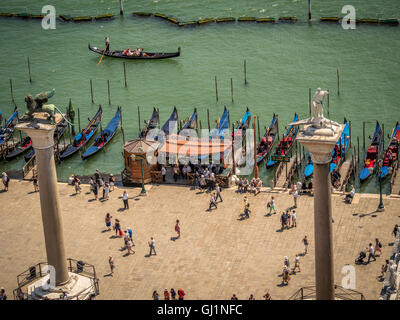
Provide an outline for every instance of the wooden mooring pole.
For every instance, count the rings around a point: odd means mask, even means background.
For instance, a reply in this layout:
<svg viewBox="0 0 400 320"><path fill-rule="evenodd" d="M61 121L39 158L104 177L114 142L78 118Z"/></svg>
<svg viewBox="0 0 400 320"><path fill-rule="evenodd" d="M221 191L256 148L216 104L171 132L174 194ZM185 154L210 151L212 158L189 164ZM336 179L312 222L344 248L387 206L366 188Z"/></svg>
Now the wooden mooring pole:
<svg viewBox="0 0 400 320"><path fill-rule="evenodd" d="M233 80L234 79L230 78L231 88L231 92L232 104L234 102L233 87Z"/></svg>
<svg viewBox="0 0 400 320"><path fill-rule="evenodd" d="M247 81L247 70L246 59L244 59L244 82L246 86L248 82Z"/></svg>
<svg viewBox="0 0 400 320"><path fill-rule="evenodd" d="M31 70L30 65L30 61L29 56L27 60L28 64L28 68L29 78L30 83L32 83Z"/></svg>
<svg viewBox="0 0 400 320"><path fill-rule="evenodd" d="M339 69L337 69L337 94L340 95L340 78Z"/></svg>
<svg viewBox="0 0 400 320"><path fill-rule="evenodd" d="M126 71L126 66L125 62L123 62L124 74L124 79L125 89L127 86Z"/></svg>
<svg viewBox="0 0 400 320"><path fill-rule="evenodd" d="M119 0L120 8L120 15L123 15L123 0Z"/></svg>
<svg viewBox="0 0 400 320"><path fill-rule="evenodd" d="M309 88L309 112L311 118L311 88Z"/></svg>
<svg viewBox="0 0 400 320"><path fill-rule="evenodd" d="M358 150L357 155L357 159L358 165L360 160L359 158L360 154L359 149L359 136L357 136L357 152Z"/></svg>
<svg viewBox="0 0 400 320"><path fill-rule="evenodd" d="M13 103L15 106L15 101L14 97L13 88L12 79L8 80L10 81L10 85L11 97Z"/></svg>
<svg viewBox="0 0 400 320"><path fill-rule="evenodd" d="M216 96L216 100L218 103L218 89L217 80L217 76L215 76L215 84Z"/></svg>
<svg viewBox="0 0 400 320"><path fill-rule="evenodd" d="M365 121L363 121L363 149L365 152Z"/></svg>
<svg viewBox="0 0 400 320"><path fill-rule="evenodd" d="M141 132L141 128L140 113L140 108L138 104L138 119L139 131L139 135Z"/></svg>
<svg viewBox="0 0 400 320"><path fill-rule="evenodd" d="M92 80L90 80L90 84L91 98L91 103L93 104L94 103L93 92Z"/></svg>
<svg viewBox="0 0 400 320"><path fill-rule="evenodd" d="M308 0L308 20L309 22L312 18L311 7L311 0Z"/></svg>
<svg viewBox="0 0 400 320"><path fill-rule="evenodd" d="M108 92L108 97L109 105L111 105L110 92L110 80L107 80Z"/></svg>
<svg viewBox="0 0 400 320"><path fill-rule="evenodd" d="M210 120L209 109L207 109L207 113L208 125L208 129L210 132Z"/></svg>

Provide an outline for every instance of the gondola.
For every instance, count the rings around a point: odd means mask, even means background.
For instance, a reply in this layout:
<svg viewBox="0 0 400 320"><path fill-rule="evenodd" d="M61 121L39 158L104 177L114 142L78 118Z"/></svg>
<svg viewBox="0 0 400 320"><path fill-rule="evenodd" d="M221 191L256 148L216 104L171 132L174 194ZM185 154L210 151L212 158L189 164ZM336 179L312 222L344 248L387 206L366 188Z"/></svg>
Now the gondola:
<svg viewBox="0 0 400 320"><path fill-rule="evenodd" d="M176 128L178 120L178 112L175 106L174 109L170 117L169 118L162 127L161 130L162 131L164 132L165 136L167 136L171 134Z"/></svg>
<svg viewBox="0 0 400 320"><path fill-rule="evenodd" d="M240 136L241 134L243 138L244 137L246 133L246 130L249 128L251 119L251 113L248 106L244 115L239 123L236 127L236 130L240 130L242 131L237 131L237 133L235 133L235 138Z"/></svg>
<svg viewBox="0 0 400 320"><path fill-rule="evenodd" d="M106 146L111 140L114 136L115 134L121 119L121 110L119 106L118 108L115 115L107 125L104 130L103 129L97 137L96 136L94 143L80 156L83 160L95 154Z"/></svg>
<svg viewBox="0 0 400 320"><path fill-rule="evenodd" d="M330 173L333 173L340 166L347 151L349 146L349 124L347 120L348 119L344 119L344 124L345 126L340 137L335 146L332 152L332 158L330 164ZM310 153L308 151L307 158L307 164L304 170L304 178L306 179L310 178L313 174L313 164Z"/></svg>
<svg viewBox="0 0 400 320"><path fill-rule="evenodd" d="M55 144L60 141L61 138L65 133L67 126L65 123L65 119L63 118L61 122L57 126L54 133L54 138ZM27 162L35 155L35 151L33 148L31 151L24 156L25 161Z"/></svg>
<svg viewBox="0 0 400 320"><path fill-rule="evenodd" d="M366 181L370 177L373 172L382 151L383 132L381 126L377 120L376 126L373 137L372 137L370 145L367 150L364 161L363 165L363 169L361 170L360 177L360 182L362 183Z"/></svg>
<svg viewBox="0 0 400 320"><path fill-rule="evenodd" d="M394 164L397 159L399 149L400 139L400 127L399 122L397 122L392 132L388 146L383 156L383 164L379 171L378 177L382 178L380 179L384 179L387 177L392 173Z"/></svg>
<svg viewBox="0 0 400 320"><path fill-rule="evenodd" d="M132 55L132 56L125 55L123 54L124 50L114 50L104 51L104 49L93 47L92 47L89 42L88 49L101 55L102 55L115 58L134 59L143 59L147 60L162 59L171 58L180 56L180 51L181 51L180 47L179 47L177 52L168 53L156 52L143 52L143 54L139 56Z"/></svg>
<svg viewBox="0 0 400 320"><path fill-rule="evenodd" d="M261 162L269 155L270 151L271 151L276 139L278 131L278 118L274 113L273 116L271 123L267 129L259 144L257 146L257 164Z"/></svg>
<svg viewBox="0 0 400 320"><path fill-rule="evenodd" d="M192 115L186 122L182 128L182 130L185 129L198 129L196 128L197 124L197 108L195 108L193 113Z"/></svg>
<svg viewBox="0 0 400 320"><path fill-rule="evenodd" d="M151 116L150 120L146 123L146 127L142 130L139 136L141 138L146 138L147 140L151 140L155 137L150 134L149 135L150 130L157 128L159 125L159 111L154 107L152 116Z"/></svg>
<svg viewBox="0 0 400 320"><path fill-rule="evenodd" d="M286 132L283 136L280 142L276 148L274 154L272 155L279 156L285 156L289 153L293 146L297 135L298 130L298 126L296 126L290 125ZM271 159L267 162L266 166L267 168L271 168L277 164L277 162ZM295 113L294 117L292 121L293 122L297 121L299 116Z"/></svg>
<svg viewBox="0 0 400 320"><path fill-rule="evenodd" d="M88 141L92 138L94 134L97 130L101 120L102 112L102 108L100 105L99 108L97 112L88 125L84 130L74 137L74 139L73 143L68 145L66 149L60 156L60 160L63 160L69 157L74 154L87 144Z"/></svg>
<svg viewBox="0 0 400 320"><path fill-rule="evenodd" d="M30 137L28 136L21 140L23 141L17 143L15 147L11 152L7 154L6 159L7 161L11 160L27 151L28 150L32 148L32 141Z"/></svg>
<svg viewBox="0 0 400 320"><path fill-rule="evenodd" d="M16 109L13 114L11 116L7 121L5 125L0 130L0 147L11 137L14 131L14 127L16 123L18 120L18 112Z"/></svg>
<svg viewBox="0 0 400 320"><path fill-rule="evenodd" d="M224 139L225 134L228 132L229 128L229 112L225 105L223 113L217 123L217 124L216 128L211 131L210 134L210 139L217 138Z"/></svg>

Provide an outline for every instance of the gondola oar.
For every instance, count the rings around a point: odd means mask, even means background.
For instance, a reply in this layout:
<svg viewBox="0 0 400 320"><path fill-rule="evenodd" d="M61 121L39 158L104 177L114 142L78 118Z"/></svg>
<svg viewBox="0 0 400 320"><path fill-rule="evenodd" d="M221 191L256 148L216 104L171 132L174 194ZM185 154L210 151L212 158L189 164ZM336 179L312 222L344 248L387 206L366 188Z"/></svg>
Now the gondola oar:
<svg viewBox="0 0 400 320"><path fill-rule="evenodd" d="M105 53L107 49L107 45L106 48L104 50L100 60L98 63L99 65L101 63Z"/></svg>

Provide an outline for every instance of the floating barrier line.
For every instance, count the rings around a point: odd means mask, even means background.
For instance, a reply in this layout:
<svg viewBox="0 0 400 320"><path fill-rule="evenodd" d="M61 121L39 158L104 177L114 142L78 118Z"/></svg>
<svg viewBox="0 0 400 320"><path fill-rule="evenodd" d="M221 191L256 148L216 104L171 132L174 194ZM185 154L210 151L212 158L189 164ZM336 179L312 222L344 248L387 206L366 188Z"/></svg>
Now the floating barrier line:
<svg viewBox="0 0 400 320"><path fill-rule="evenodd" d="M233 17L204 18L196 21L183 21L175 17L166 15L161 13L139 12L133 12L132 15L138 17L156 17L181 27L186 27L215 23L251 22L262 23L294 23L300 20L295 16L282 16L277 19L272 17L248 17L246 16L237 18ZM61 22L89 22L101 20L112 20L116 18L113 14L106 14L95 16L71 17L73 16L62 14L57 17ZM374 18L356 19L356 24L365 24L384 25L395 26L399 25L399 20L395 18L378 19ZM44 19L44 14L16 13L0 12L0 18L17 18L26 20L29 19ZM341 23L342 18L338 17L320 17L319 22L328 22Z"/></svg>

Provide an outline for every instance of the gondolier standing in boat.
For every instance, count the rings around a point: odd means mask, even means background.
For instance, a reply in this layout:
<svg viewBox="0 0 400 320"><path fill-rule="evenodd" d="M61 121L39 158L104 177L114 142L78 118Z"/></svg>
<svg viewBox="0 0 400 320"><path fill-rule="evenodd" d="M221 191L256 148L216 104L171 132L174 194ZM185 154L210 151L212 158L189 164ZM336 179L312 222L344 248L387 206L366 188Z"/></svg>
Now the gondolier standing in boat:
<svg viewBox="0 0 400 320"><path fill-rule="evenodd" d="M108 35L105 39L105 43L106 47L105 49L107 53L109 50L110 38Z"/></svg>

